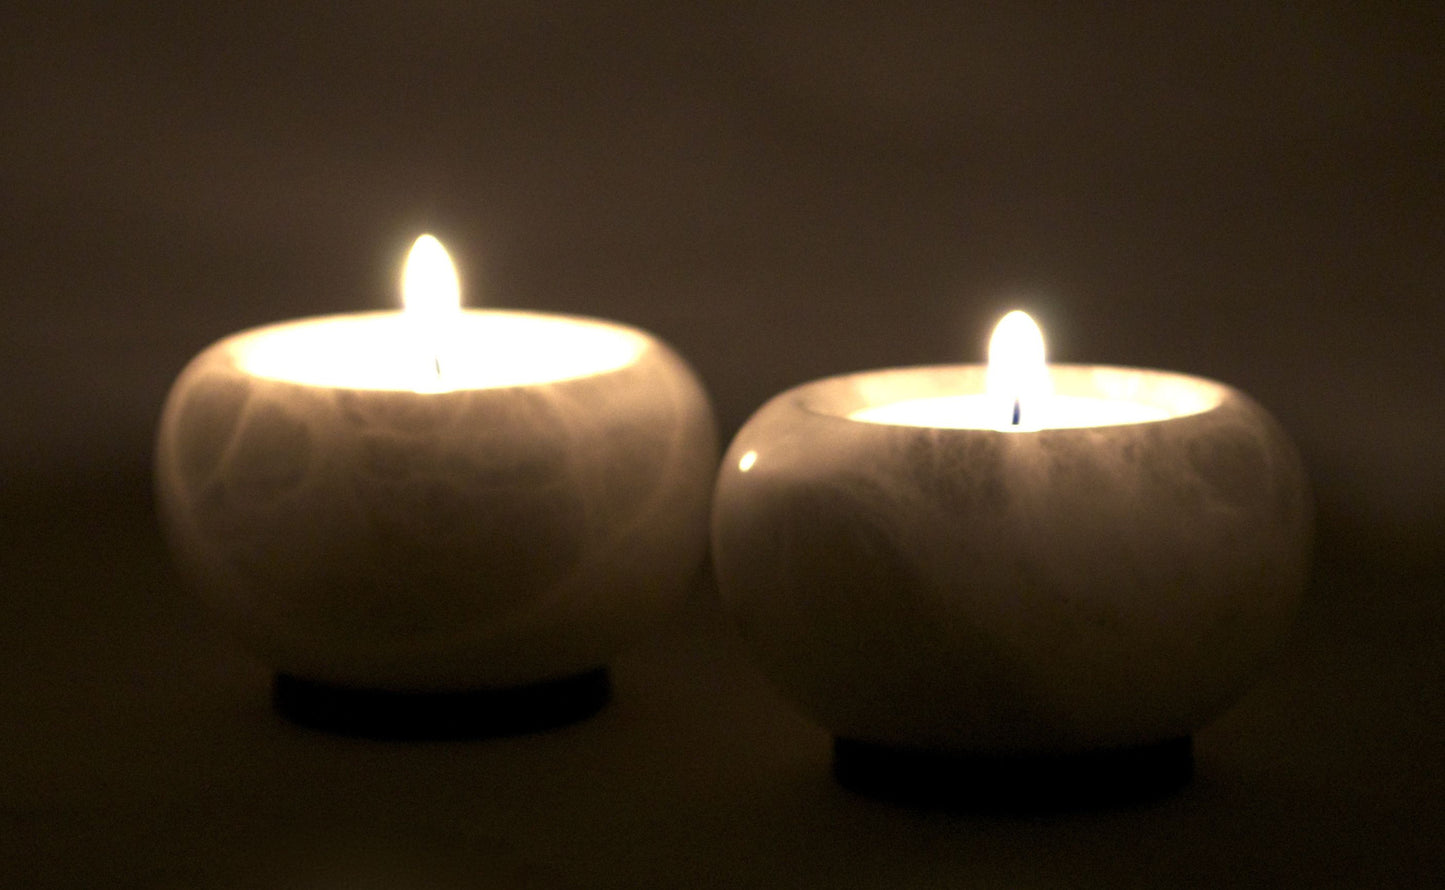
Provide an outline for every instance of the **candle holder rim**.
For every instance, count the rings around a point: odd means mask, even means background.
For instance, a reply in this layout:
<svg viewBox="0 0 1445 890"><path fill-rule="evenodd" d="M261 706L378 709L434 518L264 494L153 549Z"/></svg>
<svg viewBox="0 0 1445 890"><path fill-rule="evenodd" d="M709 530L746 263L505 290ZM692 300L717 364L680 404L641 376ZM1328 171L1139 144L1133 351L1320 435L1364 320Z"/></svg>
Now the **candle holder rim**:
<svg viewBox="0 0 1445 890"><path fill-rule="evenodd" d="M919 425L857 419L849 416L852 412L878 403L863 397L860 384L866 381L905 380L942 374L956 374L966 379L975 377L980 385L978 390L923 392L900 396L898 400L954 395L983 395L982 385L988 367L986 363L958 363L954 364L924 364L878 368L831 375L798 384L780 393L756 413L761 414L770 407L786 405L801 413L830 422L862 424L884 428L909 428L947 434L971 434L997 432L991 429ZM1049 363L1048 368L1057 385L1059 377L1099 373L1111 376L1133 375L1201 391L1202 406L1185 410L1169 407L1170 415L1157 419L1092 425L1087 427L1049 427L1025 431L1038 434L1068 432L1078 429L1098 429L1166 423L1213 412L1233 401L1253 401L1243 391L1215 379L1188 373L1136 366L1084 363Z"/></svg>
<svg viewBox="0 0 1445 890"><path fill-rule="evenodd" d="M650 353L674 356L685 363L670 344L647 329L615 320L577 314L489 307L462 307L458 314L473 319L489 317L550 322L564 322L595 330L599 334L626 338L635 349L626 361L585 374L573 374L563 377L485 386L467 385L429 390L364 385L340 385L256 371L247 367L241 356L247 344L267 335L335 321L359 321L363 323L402 318L405 310L365 310L353 312L316 314L256 325L228 334L212 342L191 358L182 375L192 368L204 365L211 357L219 355L227 365L281 385L320 389L348 389L416 394L431 397L460 393L515 390L533 385L550 385L585 379L594 379L625 371L643 362Z"/></svg>
<svg viewBox="0 0 1445 890"><path fill-rule="evenodd" d="M527 318L542 321L564 321L610 329L620 333L628 333L642 338L661 342L661 338L645 328L612 319L582 314L499 307L464 307L458 310L460 315L468 317L494 317ZM404 316L406 310L398 309L369 309L346 312L322 313L257 324L229 333L213 341L205 350L239 341L263 333L318 323L352 319L369 320Z"/></svg>

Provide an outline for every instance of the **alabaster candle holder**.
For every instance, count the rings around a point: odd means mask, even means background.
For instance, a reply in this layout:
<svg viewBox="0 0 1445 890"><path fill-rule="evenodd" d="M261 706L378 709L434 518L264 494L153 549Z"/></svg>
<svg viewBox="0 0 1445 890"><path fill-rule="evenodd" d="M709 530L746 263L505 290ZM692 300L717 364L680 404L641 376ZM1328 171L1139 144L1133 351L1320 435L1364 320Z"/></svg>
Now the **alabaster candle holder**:
<svg viewBox="0 0 1445 890"><path fill-rule="evenodd" d="M1306 578L1312 513L1302 463L1281 428L1260 405L1236 389L1197 377L1128 367L1051 366L1042 382L1058 406L1051 428L1020 424L1018 400L994 417L986 365L868 371L804 384L769 400L740 430L724 458L713 501L713 552L721 595L766 675L837 740L837 770L906 753L975 759L991 768L1014 764L1037 776L1042 763L1084 762L1105 770L1127 751L1188 753L1188 737L1231 704L1250 684L1294 617Z"/></svg>
<svg viewBox="0 0 1445 890"><path fill-rule="evenodd" d="M283 678L277 695L289 702L317 686L352 694L422 695L537 688L596 698L607 660L679 600L699 566L706 546L707 505L716 463L715 428L708 399L688 365L660 340L636 328L595 319L534 313L454 309L436 329L438 352L413 349L417 325L404 313L362 313L289 322L235 334L207 348L186 367L167 397L157 437L156 484L160 519L183 577L247 646Z"/></svg>

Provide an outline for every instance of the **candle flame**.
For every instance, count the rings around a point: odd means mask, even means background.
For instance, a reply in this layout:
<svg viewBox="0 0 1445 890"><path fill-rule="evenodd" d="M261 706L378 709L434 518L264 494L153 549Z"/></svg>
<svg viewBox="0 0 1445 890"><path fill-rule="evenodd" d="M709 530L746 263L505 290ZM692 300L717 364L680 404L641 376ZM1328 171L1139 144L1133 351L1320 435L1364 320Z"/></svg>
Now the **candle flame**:
<svg viewBox="0 0 1445 890"><path fill-rule="evenodd" d="M1028 314L1018 309L1005 314L996 326L989 342L986 388L1001 430L1036 430L1043 426L1042 416L1053 392L1045 359L1045 347L1041 330Z"/></svg>
<svg viewBox="0 0 1445 890"><path fill-rule="evenodd" d="M461 308L460 289L456 269L447 251L440 241L430 234L422 234L414 243L405 262L402 285L403 304L407 312L415 317L438 317L443 321Z"/></svg>
<svg viewBox="0 0 1445 890"><path fill-rule="evenodd" d="M414 243L405 262L402 279L403 314L409 321L416 350L426 357L422 374L417 383L417 391L430 391L445 388L444 368L453 358L448 345L450 332L461 315L460 287L455 266L441 242L430 234L422 234Z"/></svg>

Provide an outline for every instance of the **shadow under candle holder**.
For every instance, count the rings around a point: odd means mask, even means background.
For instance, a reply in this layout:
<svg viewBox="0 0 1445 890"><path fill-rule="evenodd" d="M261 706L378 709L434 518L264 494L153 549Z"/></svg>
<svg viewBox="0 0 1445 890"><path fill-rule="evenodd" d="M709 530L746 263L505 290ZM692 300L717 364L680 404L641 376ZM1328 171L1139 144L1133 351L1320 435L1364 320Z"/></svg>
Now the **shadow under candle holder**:
<svg viewBox="0 0 1445 890"><path fill-rule="evenodd" d="M892 802L961 811L1036 814L1135 804L1163 798L1187 785L1193 776L1192 736L1185 736L1139 746L1059 755L965 755L896 747L841 737L834 738L833 774L841 786L856 793Z"/></svg>
<svg viewBox="0 0 1445 890"><path fill-rule="evenodd" d="M276 676L272 696L273 706L284 719L303 727L343 735L387 741L454 741L521 735L560 728L593 717L611 698L610 675L605 667L582 673L515 687L435 692L408 692L360 689L323 683L283 673Z"/></svg>

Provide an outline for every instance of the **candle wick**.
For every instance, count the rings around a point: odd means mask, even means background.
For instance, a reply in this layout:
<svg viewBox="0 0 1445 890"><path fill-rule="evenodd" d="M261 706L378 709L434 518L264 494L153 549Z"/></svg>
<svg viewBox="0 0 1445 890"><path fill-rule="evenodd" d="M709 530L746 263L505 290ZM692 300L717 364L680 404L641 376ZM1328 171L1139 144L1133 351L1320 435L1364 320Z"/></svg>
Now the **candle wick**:
<svg viewBox="0 0 1445 890"><path fill-rule="evenodd" d="M1020 425L1021 419L1021 404L1020 399L1016 397L1013 401L1012 420L1012 425L1016 426Z"/></svg>
<svg viewBox="0 0 1445 890"><path fill-rule="evenodd" d="M434 365L435 373L438 378L441 376L442 372L440 362L439 355L434 355Z"/></svg>

